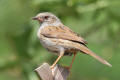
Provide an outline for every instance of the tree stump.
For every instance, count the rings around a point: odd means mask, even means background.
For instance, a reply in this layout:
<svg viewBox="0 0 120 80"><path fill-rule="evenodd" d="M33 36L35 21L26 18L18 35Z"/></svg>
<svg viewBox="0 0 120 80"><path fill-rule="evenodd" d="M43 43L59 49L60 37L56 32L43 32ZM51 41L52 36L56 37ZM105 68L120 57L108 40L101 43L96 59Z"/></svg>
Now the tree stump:
<svg viewBox="0 0 120 80"><path fill-rule="evenodd" d="M55 69L51 69L48 63L42 63L44 64L39 67L35 69L36 72L39 77L43 80L67 80L67 76L68 78L70 71L69 73L69 69L66 68L59 65L57 65L53 68Z"/></svg>

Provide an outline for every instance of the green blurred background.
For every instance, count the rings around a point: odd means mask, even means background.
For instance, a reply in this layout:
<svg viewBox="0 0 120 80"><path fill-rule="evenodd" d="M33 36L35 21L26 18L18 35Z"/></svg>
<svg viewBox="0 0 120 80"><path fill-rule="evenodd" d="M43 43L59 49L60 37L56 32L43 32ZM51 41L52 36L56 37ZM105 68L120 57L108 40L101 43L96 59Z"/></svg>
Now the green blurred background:
<svg viewBox="0 0 120 80"><path fill-rule="evenodd" d="M91 49L96 53L108 61L114 66L112 67L108 67L100 63L91 57L87 55L79 53L76 58L72 68L71 73L68 79L69 80L119 80L120 78L120 0L0 0L0 80L39 80L37 76L34 71L35 67L36 68L44 62L49 62L47 63L52 64L54 62L57 57L56 55L50 54L43 48L38 39L36 35L39 26L38 22L32 20L31 18L33 17L40 12L51 12L58 16L64 24L68 26L76 32L78 33L89 43L88 46ZM62 58L59 62L59 64L66 66L71 62L72 57L67 57L67 56Z"/></svg>

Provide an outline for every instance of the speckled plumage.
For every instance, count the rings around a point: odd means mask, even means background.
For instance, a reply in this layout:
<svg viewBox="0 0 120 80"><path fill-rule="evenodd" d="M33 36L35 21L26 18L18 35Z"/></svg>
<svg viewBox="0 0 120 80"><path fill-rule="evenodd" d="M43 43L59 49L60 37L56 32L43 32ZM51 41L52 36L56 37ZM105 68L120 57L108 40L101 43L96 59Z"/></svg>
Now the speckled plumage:
<svg viewBox="0 0 120 80"><path fill-rule="evenodd" d="M110 64L106 61L98 56L86 47L87 42L84 39L74 32L69 28L62 24L60 20L54 15L52 13L44 12L46 13L41 13L37 15L34 19L39 21L40 23L40 28L38 30L37 35L40 40L41 43L47 50L53 52L51 53L55 53L55 54L60 56L60 58L59 58L60 60L61 56L66 55L72 55L73 53L77 53L78 51L88 54L92 56L96 59L102 63L107 65L110 66L112 65ZM58 62L56 61L53 66Z"/></svg>

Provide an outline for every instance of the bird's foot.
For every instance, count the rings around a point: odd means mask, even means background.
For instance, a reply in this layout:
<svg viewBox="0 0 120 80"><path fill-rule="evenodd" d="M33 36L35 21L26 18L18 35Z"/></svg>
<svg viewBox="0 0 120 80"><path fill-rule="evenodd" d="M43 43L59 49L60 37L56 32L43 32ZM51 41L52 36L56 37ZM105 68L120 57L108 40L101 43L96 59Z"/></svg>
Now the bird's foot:
<svg viewBox="0 0 120 80"><path fill-rule="evenodd" d="M51 69L54 69L55 66L51 65L53 66L50 66Z"/></svg>
<svg viewBox="0 0 120 80"><path fill-rule="evenodd" d="M66 69L70 70L72 68L69 66L65 66Z"/></svg>

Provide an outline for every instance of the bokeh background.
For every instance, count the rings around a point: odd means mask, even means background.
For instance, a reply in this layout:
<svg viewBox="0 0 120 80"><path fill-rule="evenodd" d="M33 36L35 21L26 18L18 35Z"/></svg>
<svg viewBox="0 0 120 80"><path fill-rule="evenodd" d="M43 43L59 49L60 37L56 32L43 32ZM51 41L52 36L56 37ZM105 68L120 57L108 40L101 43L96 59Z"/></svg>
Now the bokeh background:
<svg viewBox="0 0 120 80"><path fill-rule="evenodd" d="M108 61L114 66L112 67L108 67L100 63L91 57L87 55L79 53L78 53L72 68L71 73L68 79L69 80L119 80L120 78L120 0L0 0L0 80L39 80L39 79L35 73L34 70L36 68L44 62L49 62L47 63L52 64L54 61L58 57L52 54L51 54L44 49L40 43L36 35L37 30L39 27L39 23L30 19L40 12L51 12L58 16L64 24L68 26L76 32L78 33L89 43L88 46L91 49L96 53ZM59 62L59 64L66 66L71 62L72 57L67 57L67 56L62 58Z"/></svg>

